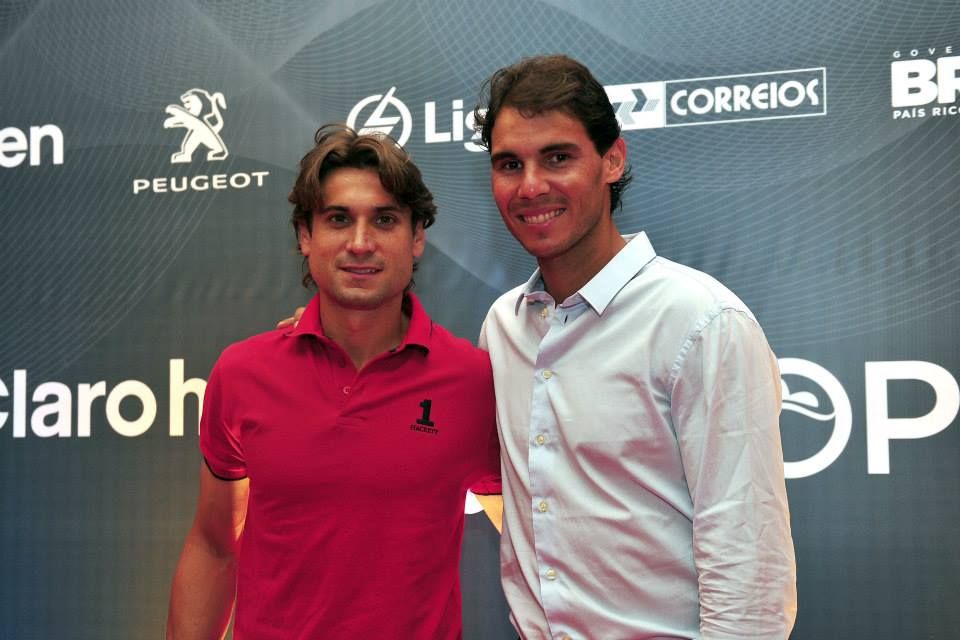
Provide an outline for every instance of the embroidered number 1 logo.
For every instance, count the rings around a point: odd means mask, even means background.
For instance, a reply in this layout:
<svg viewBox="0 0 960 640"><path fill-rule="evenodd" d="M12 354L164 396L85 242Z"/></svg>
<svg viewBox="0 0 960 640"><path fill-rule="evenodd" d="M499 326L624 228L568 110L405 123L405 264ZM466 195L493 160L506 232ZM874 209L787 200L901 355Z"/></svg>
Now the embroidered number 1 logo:
<svg viewBox="0 0 960 640"><path fill-rule="evenodd" d="M422 416L416 420L417 423L422 425L429 426L433 426L434 424L430 419L430 415L432 403L432 400L428 399L424 399L419 406L423 409Z"/></svg>

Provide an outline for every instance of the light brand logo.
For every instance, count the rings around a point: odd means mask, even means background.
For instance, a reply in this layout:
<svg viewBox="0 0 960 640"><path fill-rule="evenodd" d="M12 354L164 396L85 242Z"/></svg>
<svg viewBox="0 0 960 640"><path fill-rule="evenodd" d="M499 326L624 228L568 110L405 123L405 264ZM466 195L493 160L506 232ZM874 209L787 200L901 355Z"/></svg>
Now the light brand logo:
<svg viewBox="0 0 960 640"><path fill-rule="evenodd" d="M379 133L393 137L400 146L405 146L410 139L414 130L414 117L405 103L395 96L397 89L394 85L386 94L373 95L362 99L350 110L346 123L360 134ZM461 142L466 150L473 152L480 152L485 150L479 143L479 133L474 130L474 111L464 109L464 99L455 99L450 102L450 111L445 113L436 101L428 101L423 104L422 116L423 144Z"/></svg>
<svg viewBox="0 0 960 640"><path fill-rule="evenodd" d="M624 131L642 129L817 116L826 115L826 68L814 68L695 78L606 86L606 91Z"/></svg>
<svg viewBox="0 0 960 640"><path fill-rule="evenodd" d="M192 161L194 153L201 144L208 149L206 160L217 161L225 159L229 154L227 148L219 134L223 127L223 120L220 109L227 109L224 95L220 92L210 93L203 89L193 88L180 96L181 104L169 104L164 111L169 115L163 123L164 129L181 128L186 129L179 151L172 155L171 163L188 163Z"/></svg>
<svg viewBox="0 0 960 640"><path fill-rule="evenodd" d="M209 162L222 161L228 158L229 151L221 135L224 123L221 111L226 109L226 99L223 93L194 88L181 94L179 103L168 104L164 110L166 117L162 123L163 129L185 129L180 147L169 159L172 165L188 165L196 160L194 156L203 154L201 147L206 150L205 160ZM269 171L244 172L143 177L132 179L132 190L134 195L145 193L163 194L263 187Z"/></svg>
<svg viewBox="0 0 960 640"><path fill-rule="evenodd" d="M960 386L948 370L934 363L923 361L877 361L864 364L864 388L867 473L873 475L889 475L892 443L899 440L921 439L933 436L950 426L960 411ZM804 440L815 441L820 448L817 452L801 460L785 460L785 478L800 478L813 475L826 469L840 457L850 440L854 416L848 394L838 379L824 367L808 360L796 358L780 358L780 363L783 413L792 413L805 431L810 428L829 433L805 434ZM909 381L926 385L932 390L935 398L933 407L926 415L911 417L891 417L890 382Z"/></svg>
<svg viewBox="0 0 960 640"><path fill-rule="evenodd" d="M960 115L958 100L960 93L960 55L953 55L953 46L948 46L941 48L931 47L894 51L890 69L892 119L903 120Z"/></svg>
<svg viewBox="0 0 960 640"><path fill-rule="evenodd" d="M385 94L379 94L366 97L356 104L349 113L347 123L351 128L362 134L378 133L393 137L400 146L404 146L409 139L413 128L411 113L405 104L394 96L396 89L395 85ZM363 121L363 125L357 126L361 114L372 104L376 105ZM394 135L394 130L398 122L401 126L399 135Z"/></svg>
<svg viewBox="0 0 960 640"><path fill-rule="evenodd" d="M0 129L0 168L16 168L29 158L29 166L40 166L45 158L55 165L63 165L64 141L62 130L57 126L50 123L42 126L31 126L27 132L15 127L7 127Z"/></svg>

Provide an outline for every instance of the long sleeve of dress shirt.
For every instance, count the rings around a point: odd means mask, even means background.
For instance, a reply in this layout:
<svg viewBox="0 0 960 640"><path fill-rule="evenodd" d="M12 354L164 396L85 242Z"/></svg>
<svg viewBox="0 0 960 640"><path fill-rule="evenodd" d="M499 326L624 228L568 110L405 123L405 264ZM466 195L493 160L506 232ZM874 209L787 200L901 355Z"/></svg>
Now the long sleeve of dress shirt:
<svg viewBox="0 0 960 640"><path fill-rule="evenodd" d="M795 566L784 480L779 426L780 380L776 361L757 323L742 311L727 309L720 312L686 342L676 365L671 404L685 473L693 503L693 531L694 559L699 581L701 632L703 640L782 639L788 637L796 614Z"/></svg>

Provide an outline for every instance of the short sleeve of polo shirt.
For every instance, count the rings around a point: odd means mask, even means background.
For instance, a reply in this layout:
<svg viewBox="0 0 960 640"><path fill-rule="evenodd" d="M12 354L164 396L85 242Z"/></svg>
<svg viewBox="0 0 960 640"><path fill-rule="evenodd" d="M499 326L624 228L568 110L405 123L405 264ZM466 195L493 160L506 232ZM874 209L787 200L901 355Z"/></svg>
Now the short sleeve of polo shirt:
<svg viewBox="0 0 960 640"><path fill-rule="evenodd" d="M488 443L486 454L486 468L488 472L485 476L473 484L470 489L474 494L483 495L493 495L502 493L502 487L500 469L500 456L499 441L495 421L491 424L491 437Z"/></svg>
<svg viewBox="0 0 960 640"><path fill-rule="evenodd" d="M212 371L204 395L203 409L200 424L200 446L202 454L210 471L219 478L226 480L237 480L247 477L247 472L239 426L231 417L231 410L238 398L231 398L227 386L228 375L226 362L229 352L225 352L217 362Z"/></svg>
<svg viewBox="0 0 960 640"><path fill-rule="evenodd" d="M491 495L502 493L499 440L496 421L496 406L491 363L488 353L484 350L471 346L471 361L476 363L473 390L469 392L470 400L465 403L478 418L488 425L488 436L485 450L481 453L482 472L479 478L469 488L474 494Z"/></svg>

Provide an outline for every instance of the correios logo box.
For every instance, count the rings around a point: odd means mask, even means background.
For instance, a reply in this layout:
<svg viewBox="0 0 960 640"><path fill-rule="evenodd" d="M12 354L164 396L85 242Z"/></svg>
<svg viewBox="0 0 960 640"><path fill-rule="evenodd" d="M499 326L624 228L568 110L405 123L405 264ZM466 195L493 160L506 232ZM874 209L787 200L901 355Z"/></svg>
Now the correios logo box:
<svg viewBox="0 0 960 640"><path fill-rule="evenodd" d="M757 120L819 116L827 114L826 93L826 67L695 78L607 86L606 91L616 110L624 130L725 123Z"/></svg>

